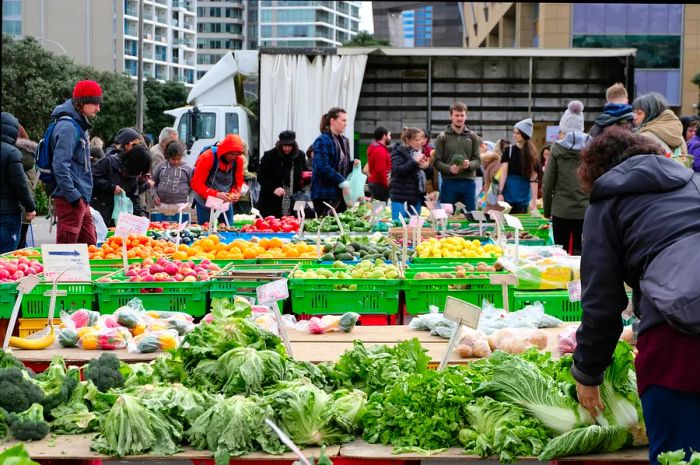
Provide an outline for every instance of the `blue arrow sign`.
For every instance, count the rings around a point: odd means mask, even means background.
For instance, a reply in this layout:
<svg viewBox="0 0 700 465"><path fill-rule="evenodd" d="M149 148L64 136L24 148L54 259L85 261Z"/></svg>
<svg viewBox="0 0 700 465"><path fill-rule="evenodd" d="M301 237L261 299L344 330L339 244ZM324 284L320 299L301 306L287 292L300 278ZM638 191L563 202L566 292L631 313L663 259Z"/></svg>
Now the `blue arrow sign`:
<svg viewBox="0 0 700 465"><path fill-rule="evenodd" d="M49 255L58 256L79 256L80 254L79 252L74 250L75 251L51 251L50 250Z"/></svg>

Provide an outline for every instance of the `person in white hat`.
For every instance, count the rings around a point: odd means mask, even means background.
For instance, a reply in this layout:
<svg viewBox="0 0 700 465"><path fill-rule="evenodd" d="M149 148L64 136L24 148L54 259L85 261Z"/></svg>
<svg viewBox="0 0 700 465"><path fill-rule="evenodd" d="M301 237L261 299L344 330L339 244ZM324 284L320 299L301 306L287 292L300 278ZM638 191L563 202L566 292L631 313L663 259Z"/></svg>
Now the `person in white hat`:
<svg viewBox="0 0 700 465"><path fill-rule="evenodd" d="M510 204L512 208L511 213L527 213L528 209L532 211L536 210L537 192L537 151L531 140L533 129L533 121L528 118L516 123L513 130L515 144L509 146L503 154L501 160L503 171L499 181L498 196L498 201L504 201Z"/></svg>

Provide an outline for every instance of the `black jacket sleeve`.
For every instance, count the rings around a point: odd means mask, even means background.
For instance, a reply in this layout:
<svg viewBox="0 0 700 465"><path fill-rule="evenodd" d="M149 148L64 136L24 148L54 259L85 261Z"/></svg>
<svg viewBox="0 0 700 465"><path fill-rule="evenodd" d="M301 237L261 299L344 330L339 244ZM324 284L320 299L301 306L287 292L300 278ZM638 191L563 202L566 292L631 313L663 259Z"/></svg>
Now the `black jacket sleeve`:
<svg viewBox="0 0 700 465"><path fill-rule="evenodd" d="M283 168L280 166L276 166L277 157L273 150L265 152L260 163L257 178L261 189L261 193L272 194L275 189L282 186L278 182L278 178L277 173Z"/></svg>
<svg viewBox="0 0 700 465"><path fill-rule="evenodd" d="M93 192L101 194L110 194L114 195L114 191L116 186L111 180L111 160L107 156L97 161L93 168Z"/></svg>
<svg viewBox="0 0 700 465"><path fill-rule="evenodd" d="M603 380L603 373L612 360L612 356L623 327L621 315L628 303L623 277L624 272L623 259L619 252L622 248L617 228L616 215L611 205L612 201L605 201L589 206L584 223L584 241L581 262L582 300L583 313L582 322L576 333L577 345L571 370L572 374L577 381L585 385L600 385Z"/></svg>
<svg viewBox="0 0 700 465"><path fill-rule="evenodd" d="M8 167L7 179L12 187L12 191L16 192L17 198L24 209L28 212L35 211L36 207L26 174L23 168L22 161L22 155L18 149L11 147L8 151L9 160Z"/></svg>

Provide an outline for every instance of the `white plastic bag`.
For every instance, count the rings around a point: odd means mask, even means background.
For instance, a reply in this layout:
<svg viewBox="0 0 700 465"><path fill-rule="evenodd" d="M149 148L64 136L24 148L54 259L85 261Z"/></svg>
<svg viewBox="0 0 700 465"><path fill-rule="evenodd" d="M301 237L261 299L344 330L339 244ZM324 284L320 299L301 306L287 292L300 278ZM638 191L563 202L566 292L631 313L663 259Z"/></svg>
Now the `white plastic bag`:
<svg viewBox="0 0 700 465"><path fill-rule="evenodd" d="M352 171L345 180L349 183L349 191L348 195L344 195L345 204L349 207L353 206L364 198L364 189L367 178L367 176L362 173L361 164L359 163L354 166Z"/></svg>
<svg viewBox="0 0 700 465"><path fill-rule="evenodd" d="M90 207L91 214L93 222L96 232L97 243L101 243L105 241L108 231L108 229L104 221L99 212L94 209Z"/></svg>
<svg viewBox="0 0 700 465"><path fill-rule="evenodd" d="M114 195L114 205L112 214L112 218L115 224L117 223L119 215L123 213L133 214L133 204L131 200L123 190L120 194Z"/></svg>

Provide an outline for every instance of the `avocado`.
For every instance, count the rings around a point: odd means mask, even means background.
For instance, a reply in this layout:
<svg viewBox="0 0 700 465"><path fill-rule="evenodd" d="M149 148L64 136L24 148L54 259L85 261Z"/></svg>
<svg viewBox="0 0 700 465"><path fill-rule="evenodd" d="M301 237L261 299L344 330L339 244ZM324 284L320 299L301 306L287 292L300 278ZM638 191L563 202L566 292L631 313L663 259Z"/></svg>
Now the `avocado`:
<svg viewBox="0 0 700 465"><path fill-rule="evenodd" d="M349 244L350 248L351 247L355 250L360 250L362 247L362 245L355 241L354 241Z"/></svg>
<svg viewBox="0 0 700 465"><path fill-rule="evenodd" d="M346 250L347 250L345 245L341 243L337 243L333 249L336 254L341 254L346 252Z"/></svg>
<svg viewBox="0 0 700 465"><path fill-rule="evenodd" d="M332 251L333 249L333 245L329 243L326 243L323 247L323 251L324 253L328 253Z"/></svg>
<svg viewBox="0 0 700 465"><path fill-rule="evenodd" d="M343 261L352 261L354 260L354 256L352 254L348 253L342 253L340 254L336 254L336 260Z"/></svg>
<svg viewBox="0 0 700 465"><path fill-rule="evenodd" d="M326 253L321 257L321 261L329 261L331 262L335 260L335 256L331 253Z"/></svg>
<svg viewBox="0 0 700 465"><path fill-rule="evenodd" d="M347 246L345 252L348 253L352 254L354 253L356 249L355 248L351 246Z"/></svg>

